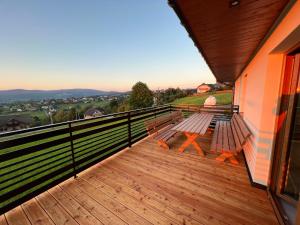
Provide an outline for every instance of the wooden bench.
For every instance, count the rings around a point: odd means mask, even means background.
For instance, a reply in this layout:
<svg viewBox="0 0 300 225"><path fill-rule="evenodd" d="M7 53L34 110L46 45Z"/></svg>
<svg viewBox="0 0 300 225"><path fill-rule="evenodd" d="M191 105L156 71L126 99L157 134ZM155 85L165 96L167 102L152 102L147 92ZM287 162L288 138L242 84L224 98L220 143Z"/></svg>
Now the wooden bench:
<svg viewBox="0 0 300 225"><path fill-rule="evenodd" d="M217 121L214 132L211 147L211 152L220 153L222 154L215 159L222 162L227 159L234 164L238 164L238 161L236 157L238 153L242 150L245 143L247 139L251 134L251 133L244 121L240 115L241 114L234 113L230 121Z"/></svg>
<svg viewBox="0 0 300 225"><path fill-rule="evenodd" d="M180 111L174 111L172 113L158 117L154 119L146 121L145 124L148 134L150 135L154 134L153 138L157 141L160 146L164 148L169 149L169 145L167 143L168 140L173 137L177 132L178 131L171 130L178 122L182 121L183 117L182 112Z"/></svg>

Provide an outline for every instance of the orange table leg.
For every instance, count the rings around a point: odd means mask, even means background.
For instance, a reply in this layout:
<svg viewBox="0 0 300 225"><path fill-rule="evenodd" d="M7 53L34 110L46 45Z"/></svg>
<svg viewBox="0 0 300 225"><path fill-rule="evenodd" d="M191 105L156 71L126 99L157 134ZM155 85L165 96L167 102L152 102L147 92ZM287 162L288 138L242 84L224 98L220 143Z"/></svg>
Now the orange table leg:
<svg viewBox="0 0 300 225"><path fill-rule="evenodd" d="M239 163L237 159L234 154L227 152L223 152L223 153L215 159L218 161L223 162L227 159L229 159L229 160L231 164L238 165Z"/></svg>
<svg viewBox="0 0 300 225"><path fill-rule="evenodd" d="M205 155L203 151L196 141L195 141L198 136L197 134L192 134L185 132L184 131L185 136L186 134L187 140L180 146L179 151L181 153L190 145L192 144L196 150L197 150L198 154L203 156Z"/></svg>

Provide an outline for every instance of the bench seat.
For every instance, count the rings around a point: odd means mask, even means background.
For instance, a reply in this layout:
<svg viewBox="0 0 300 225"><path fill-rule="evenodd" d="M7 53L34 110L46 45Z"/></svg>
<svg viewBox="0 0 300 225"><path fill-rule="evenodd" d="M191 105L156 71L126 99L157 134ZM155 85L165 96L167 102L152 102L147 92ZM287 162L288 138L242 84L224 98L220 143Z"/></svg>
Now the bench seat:
<svg viewBox="0 0 300 225"><path fill-rule="evenodd" d="M169 149L169 144L168 146L167 141L173 137L174 137L177 132L178 131L171 130L175 125L183 119L182 112L180 111L176 111L169 114L158 117L149 121L145 122L146 128L149 135L154 134L153 139L157 141L160 146L164 148Z"/></svg>
<svg viewBox="0 0 300 225"><path fill-rule="evenodd" d="M171 130L175 125L176 124L171 124L166 127L162 129L156 134L153 137L154 140L158 141L158 144L163 147L169 149L169 145L166 144L168 140L175 136L177 132L178 131L172 130Z"/></svg>
<svg viewBox="0 0 300 225"><path fill-rule="evenodd" d="M251 134L251 133L244 121L240 115L236 113L234 113L230 121L217 121L214 132L211 147L211 152L220 153L220 156L215 159L219 161L224 161L227 159L234 164L238 164L238 160L236 158L237 154L242 150L245 144L247 139Z"/></svg>

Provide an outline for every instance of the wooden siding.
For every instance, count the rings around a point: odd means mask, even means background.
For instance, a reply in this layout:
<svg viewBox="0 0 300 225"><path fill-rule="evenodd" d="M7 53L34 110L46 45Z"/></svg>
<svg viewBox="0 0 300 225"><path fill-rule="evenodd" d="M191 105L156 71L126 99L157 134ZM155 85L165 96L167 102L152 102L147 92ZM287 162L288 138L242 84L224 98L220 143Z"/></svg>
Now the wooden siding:
<svg viewBox="0 0 300 225"><path fill-rule="evenodd" d="M109 224L202 224L236 224L255 224L273 225L278 223L265 191L250 186L245 166L243 161L237 166L215 161L215 155L209 154L205 157L199 157L190 146L185 153L179 154L176 150L185 139L181 134L176 140L171 142L171 150L167 151L160 148L151 138L147 139L95 166L80 174L77 179L70 179L5 214L0 216L0 225L33 224L67 224L71 225L80 224L84 225ZM211 133L202 138L197 140L203 149L208 151L211 140Z"/></svg>

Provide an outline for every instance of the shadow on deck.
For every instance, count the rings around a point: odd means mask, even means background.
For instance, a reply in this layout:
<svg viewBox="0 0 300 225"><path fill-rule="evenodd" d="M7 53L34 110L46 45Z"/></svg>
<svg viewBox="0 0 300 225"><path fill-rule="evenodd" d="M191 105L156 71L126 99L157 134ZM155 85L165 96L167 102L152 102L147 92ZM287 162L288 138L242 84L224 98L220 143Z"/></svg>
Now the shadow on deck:
<svg viewBox="0 0 300 225"><path fill-rule="evenodd" d="M184 140L183 136L179 135L171 144L171 150L167 151L161 148L150 138L145 139L135 145L131 149L127 149L112 157L81 173L77 179L70 179L1 216L0 217L0 224L12 225L17 224L80 224L84 225L109 224L226 224L248 224L271 225L278 224L274 213L265 191L250 186L249 180L243 159L240 158L241 163L237 166L226 163L220 163L214 160L215 155L209 154L204 158L197 155L191 147L181 154L177 153L177 149ZM211 134L197 141L207 153L211 140Z"/></svg>

